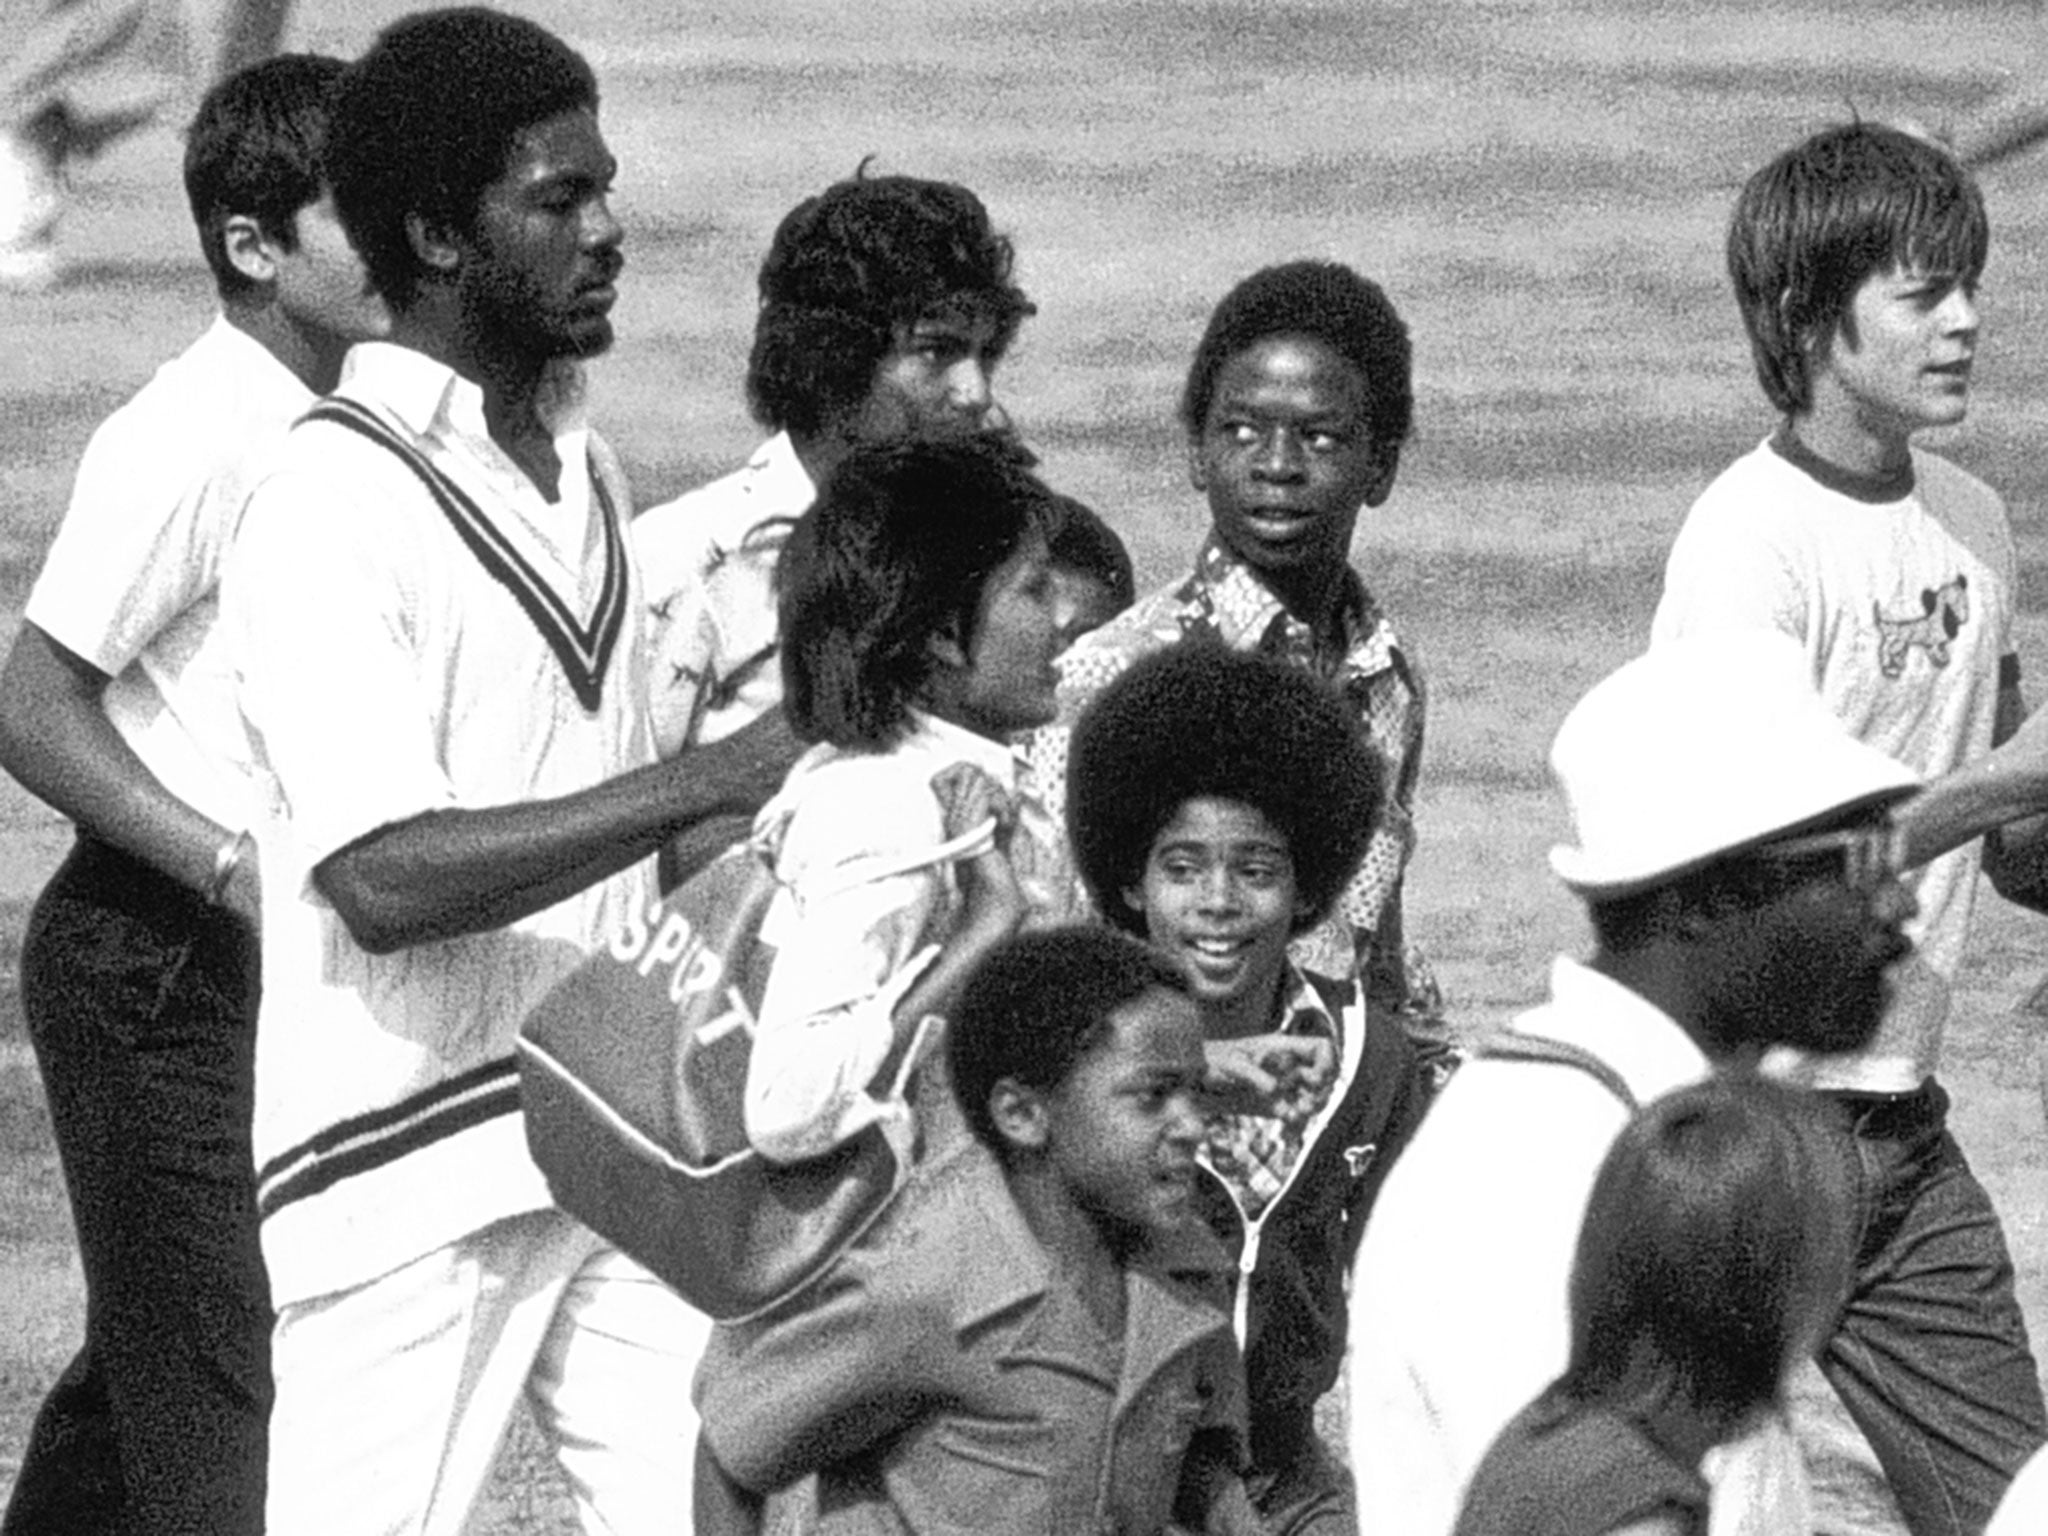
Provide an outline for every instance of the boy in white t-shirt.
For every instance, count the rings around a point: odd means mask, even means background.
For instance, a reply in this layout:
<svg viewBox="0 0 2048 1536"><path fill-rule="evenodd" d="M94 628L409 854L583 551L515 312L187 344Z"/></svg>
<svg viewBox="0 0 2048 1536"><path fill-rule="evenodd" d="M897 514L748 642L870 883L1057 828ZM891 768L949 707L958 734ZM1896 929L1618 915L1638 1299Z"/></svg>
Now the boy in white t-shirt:
<svg viewBox="0 0 2048 1536"><path fill-rule="evenodd" d="M244 776L247 759L217 618L217 572L257 464L335 377L348 344L381 331L385 316L337 222L318 167L339 60L286 55L238 74L209 93L189 131L183 176L222 308L218 320L96 431L0 682L0 765L78 825L78 843L32 913L22 955L23 1007L43 1075L77 1229L89 1300L84 1348L43 1403L6 1516L8 1533L127 1530L261 1531L270 1309L257 1243L250 1145L257 883Z"/></svg>
<svg viewBox="0 0 2048 1536"><path fill-rule="evenodd" d="M2011 735L2024 715L2010 630L2016 560L2003 502L1987 485L1911 440L1964 419L1980 324L1975 296L1988 251L1988 224L1977 187L1951 153L1922 137L1878 124L1856 123L1815 134L1755 174L1741 194L1728 235L1728 264L1763 388L1784 417L1773 435L1718 476L1693 506L1671 552L1652 642L1729 629L1779 629L1804 646L1816 687L1852 734L1937 782ZM1819 1364L1885 1476L1828 1461L1815 1467L1822 1529L1979 1532L2019 1464L2048 1434L2048 1422L1998 1218L1945 1125L1947 1097L1934 1078L1953 979L1967 936L1981 851L1963 838L1992 822L1937 837L1906 812L1916 858L1947 849L1917 872L1915 943L1879 1032L1862 1051L1800 1062L1800 1075L1840 1104L1856 1126L1863 1232L1856 1287ZM1816 1382L1813 1405L1824 1420L1836 1410Z"/></svg>

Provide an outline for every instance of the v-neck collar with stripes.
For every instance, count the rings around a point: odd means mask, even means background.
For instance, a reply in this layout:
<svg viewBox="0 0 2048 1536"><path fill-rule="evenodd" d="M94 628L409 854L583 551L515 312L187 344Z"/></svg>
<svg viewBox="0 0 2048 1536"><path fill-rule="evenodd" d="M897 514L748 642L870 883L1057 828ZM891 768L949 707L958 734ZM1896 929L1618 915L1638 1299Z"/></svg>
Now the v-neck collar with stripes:
<svg viewBox="0 0 2048 1536"><path fill-rule="evenodd" d="M549 377L538 411L551 434L561 470L552 502L488 434L481 388L445 365L415 350L388 343L366 343L351 350L335 395L315 406L313 414L380 441L405 460L468 549L520 606L558 658L585 708L594 708L626 613L627 559L620 509L606 491L591 460L581 367L565 362Z"/></svg>

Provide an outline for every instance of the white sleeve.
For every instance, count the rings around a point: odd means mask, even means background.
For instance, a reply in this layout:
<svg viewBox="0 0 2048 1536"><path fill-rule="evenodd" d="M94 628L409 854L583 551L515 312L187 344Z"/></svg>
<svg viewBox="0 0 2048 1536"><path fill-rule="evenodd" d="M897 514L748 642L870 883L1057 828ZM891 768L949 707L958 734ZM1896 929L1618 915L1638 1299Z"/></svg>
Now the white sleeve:
<svg viewBox="0 0 2048 1536"><path fill-rule="evenodd" d="M1652 623L1652 645L1687 635L1732 630L1775 629L1805 643L1807 622L1806 587L1789 552L1780 547L1764 520L1726 502L1703 499L1694 508L1674 543L1666 565L1664 589Z"/></svg>
<svg viewBox="0 0 2048 1536"><path fill-rule="evenodd" d="M67 511L28 602L25 616L57 641L110 676L118 675L172 622L215 588L227 542L245 492L249 444L223 456L220 445L201 436L182 445L188 452L172 457L163 442L145 443L117 416L96 432L82 458Z"/></svg>
<svg viewBox="0 0 2048 1536"><path fill-rule="evenodd" d="M413 598L419 591L418 532L365 497L380 484L374 473L351 477L347 493L330 477L299 470L264 481L250 501L223 579L221 610L236 648L244 714L309 866L375 829L457 802L437 746L436 701L439 671L422 667Z"/></svg>
<svg viewBox="0 0 2048 1536"><path fill-rule="evenodd" d="M757 1023L743 1100L749 1143L771 1161L792 1162L824 1154L871 1124L908 1120L908 1108L876 1087L876 1079L898 1042L895 1008L938 951L923 938L943 894L943 872L927 869L807 895L801 888L781 894L762 934L777 950ZM829 867L816 883L830 881Z"/></svg>
<svg viewBox="0 0 2048 1536"><path fill-rule="evenodd" d="M901 757L861 755L822 770L795 794L777 840L776 869L785 884L764 924L762 939L776 951L759 1012L744 1099L746 1134L758 1151L776 1161L796 1161L828 1151L871 1123L908 1133L909 1111L877 1076L893 1058L902 1069L915 1064L924 1041L925 1021L910 1021L916 1035L899 1028L894 1016L902 999L939 950L952 909L951 859L973 849L978 832L945 843L944 811L929 786L929 755L912 752Z"/></svg>
<svg viewBox="0 0 2048 1536"><path fill-rule="evenodd" d="M650 710L657 752L664 760L674 756L690 743L715 650L715 635L699 573L701 553L677 502L645 511L630 527L642 579L647 616Z"/></svg>

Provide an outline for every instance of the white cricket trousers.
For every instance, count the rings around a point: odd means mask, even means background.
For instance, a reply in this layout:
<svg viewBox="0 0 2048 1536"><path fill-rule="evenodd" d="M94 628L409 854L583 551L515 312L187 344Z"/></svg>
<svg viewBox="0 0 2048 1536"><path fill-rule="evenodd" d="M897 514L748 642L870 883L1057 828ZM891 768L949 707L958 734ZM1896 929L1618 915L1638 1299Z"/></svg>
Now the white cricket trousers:
<svg viewBox="0 0 2048 1536"><path fill-rule="evenodd" d="M567 1215L549 1210L506 1219L360 1287L281 1308L272 1337L276 1398L270 1429L267 1529L275 1536L460 1536L490 1474L523 1391L572 1490L585 1536L667 1536L689 1530L697 1420L689 1389L712 1324L653 1276Z"/></svg>

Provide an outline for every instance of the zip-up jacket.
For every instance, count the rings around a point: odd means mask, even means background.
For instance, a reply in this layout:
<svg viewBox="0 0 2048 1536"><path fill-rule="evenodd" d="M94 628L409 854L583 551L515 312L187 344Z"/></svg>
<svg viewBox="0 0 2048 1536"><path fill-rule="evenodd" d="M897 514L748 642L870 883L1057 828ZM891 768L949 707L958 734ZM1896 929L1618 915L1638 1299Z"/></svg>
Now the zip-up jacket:
<svg viewBox="0 0 2048 1536"><path fill-rule="evenodd" d="M1305 1129L1302 1149L1286 1182L1258 1219L1250 1222L1224 1181L1206 1169L1196 1188L1197 1207L1237 1262L1234 1325L1246 1359L1253 1467L1268 1470L1292 1460L1300 1436L1311 1427L1314 1403L1335 1384L1346 1348L1348 1309L1345 1281L1374 1198L1389 1168L1418 1125L1433 1095L1431 1072L1398 1022L1383 1016L1368 1019L1360 988L1301 972L1341 1030L1340 1064L1329 1098Z"/></svg>

